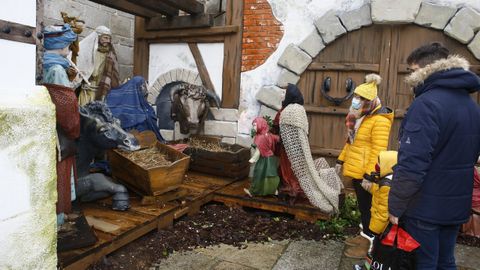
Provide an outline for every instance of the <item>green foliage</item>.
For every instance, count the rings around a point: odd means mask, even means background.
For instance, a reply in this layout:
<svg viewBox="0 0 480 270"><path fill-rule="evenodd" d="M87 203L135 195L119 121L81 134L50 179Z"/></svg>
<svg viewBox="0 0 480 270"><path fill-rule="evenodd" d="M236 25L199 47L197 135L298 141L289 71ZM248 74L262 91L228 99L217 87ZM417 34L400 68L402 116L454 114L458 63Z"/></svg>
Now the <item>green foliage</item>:
<svg viewBox="0 0 480 270"><path fill-rule="evenodd" d="M345 204L341 207L339 215L338 215L327 221L318 221L317 224L321 229L330 234L340 235L339 236L344 234L345 228L353 226L357 226L360 222L360 213L357 206L357 201L355 196L350 194L345 197Z"/></svg>

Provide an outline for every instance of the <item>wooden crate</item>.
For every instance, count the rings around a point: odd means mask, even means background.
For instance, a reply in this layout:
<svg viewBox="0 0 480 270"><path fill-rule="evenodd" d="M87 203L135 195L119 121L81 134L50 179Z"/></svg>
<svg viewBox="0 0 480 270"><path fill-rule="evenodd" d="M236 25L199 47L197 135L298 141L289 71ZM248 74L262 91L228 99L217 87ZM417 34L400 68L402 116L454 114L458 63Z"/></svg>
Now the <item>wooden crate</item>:
<svg viewBox="0 0 480 270"><path fill-rule="evenodd" d="M169 191L176 189L182 184L185 174L189 167L190 157L168 146L157 141L149 147L157 147L162 154L166 155L167 160L172 161L171 165L164 166L160 166L148 169L143 168L123 155L117 150L113 150L109 152L108 156L112 169L112 173L114 177L136 192L146 196L157 196Z"/></svg>
<svg viewBox="0 0 480 270"><path fill-rule="evenodd" d="M251 154L249 149L236 144L233 145L221 143L221 138L217 137L200 135L194 135L191 137L207 141L213 143L217 143L229 149L229 152L214 152L203 149L187 147L183 152L191 157L190 168L193 171L201 172L218 176L228 177L235 180L247 178L250 170L250 165L249 161ZM177 143L183 143L181 142L177 141Z"/></svg>

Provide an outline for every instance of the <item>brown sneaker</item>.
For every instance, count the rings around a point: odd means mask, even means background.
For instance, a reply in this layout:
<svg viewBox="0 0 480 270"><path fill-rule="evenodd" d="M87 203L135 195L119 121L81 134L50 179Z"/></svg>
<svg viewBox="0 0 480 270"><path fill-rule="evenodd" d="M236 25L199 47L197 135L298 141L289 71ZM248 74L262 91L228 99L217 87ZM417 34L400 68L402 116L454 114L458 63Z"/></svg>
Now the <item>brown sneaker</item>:
<svg viewBox="0 0 480 270"><path fill-rule="evenodd" d="M366 246L351 246L346 249L344 253L345 256L349 258L360 259L364 259L366 258L369 247L368 245Z"/></svg>
<svg viewBox="0 0 480 270"><path fill-rule="evenodd" d="M347 238L344 243L348 246L364 246L369 247L370 243L370 241L366 238L360 235L358 235L355 237Z"/></svg>

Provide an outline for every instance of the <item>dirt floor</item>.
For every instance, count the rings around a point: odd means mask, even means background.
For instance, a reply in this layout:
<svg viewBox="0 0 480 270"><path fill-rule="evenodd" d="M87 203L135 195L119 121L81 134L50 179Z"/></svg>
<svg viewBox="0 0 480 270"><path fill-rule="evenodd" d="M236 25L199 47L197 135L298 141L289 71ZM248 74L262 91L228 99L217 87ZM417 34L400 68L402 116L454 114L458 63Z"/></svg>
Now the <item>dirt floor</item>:
<svg viewBox="0 0 480 270"><path fill-rule="evenodd" d="M120 249L89 268L97 270L102 269L145 269L165 258L174 251L190 250L196 247L203 247L222 243L235 246L241 249L246 242L266 242L271 240L300 239L313 240L343 238L326 231L321 231L318 225L295 220L288 216L283 216L272 213L255 210L230 209L224 205L214 204L208 204L201 209L200 213L192 217L185 217L176 222L173 227L165 230L152 232ZM480 238L459 236L458 243L480 247ZM354 235L358 228L350 227L345 230L345 236Z"/></svg>

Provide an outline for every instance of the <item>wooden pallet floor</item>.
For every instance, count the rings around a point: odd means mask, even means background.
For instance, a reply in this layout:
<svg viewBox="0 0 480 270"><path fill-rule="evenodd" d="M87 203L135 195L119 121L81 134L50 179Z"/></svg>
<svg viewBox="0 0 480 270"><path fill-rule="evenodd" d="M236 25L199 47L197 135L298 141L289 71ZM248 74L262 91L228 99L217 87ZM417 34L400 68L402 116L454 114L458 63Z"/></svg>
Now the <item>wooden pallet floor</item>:
<svg viewBox="0 0 480 270"><path fill-rule="evenodd" d="M232 183L233 180L202 174L192 172L188 172L180 189L184 196L173 201L162 203L155 203L148 205L142 204L140 197L131 197L131 208L124 212L114 211L110 209L111 201L108 199L80 205L83 213L94 225L94 231L98 239L97 243L90 247L63 252L58 254L59 266L62 269L84 269L97 261L106 255L135 240L153 230L157 229L161 229L172 225L174 220L179 218L184 215L192 215L197 213L202 205L212 200L214 195L214 192Z"/></svg>
<svg viewBox="0 0 480 270"><path fill-rule="evenodd" d="M309 221L310 222L314 222L318 220L325 220L330 218L330 215L323 212L313 206L307 201L296 202L294 205L290 205L286 202L284 202L275 196L258 197L260 196L249 197L242 189L250 187L250 180L247 179L239 181L235 182L219 190L215 191L213 199L215 201L224 203L226 205L233 207L248 207L258 209L266 210L274 212L287 213L295 216L296 219Z"/></svg>

